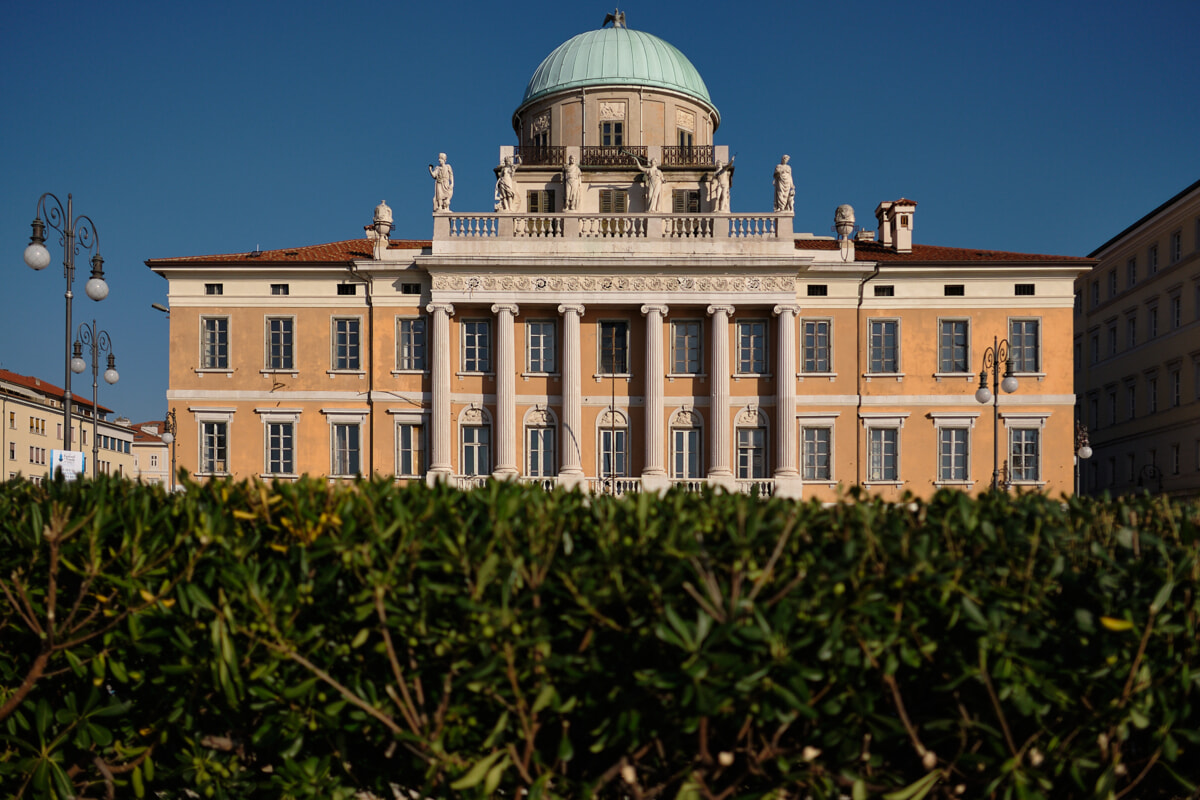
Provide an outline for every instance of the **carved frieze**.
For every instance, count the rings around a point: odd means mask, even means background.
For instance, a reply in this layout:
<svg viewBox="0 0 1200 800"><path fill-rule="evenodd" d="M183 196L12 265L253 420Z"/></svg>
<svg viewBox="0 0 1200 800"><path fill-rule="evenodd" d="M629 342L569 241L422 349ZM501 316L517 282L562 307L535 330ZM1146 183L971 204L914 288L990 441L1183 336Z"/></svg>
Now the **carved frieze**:
<svg viewBox="0 0 1200 800"><path fill-rule="evenodd" d="M665 293L688 292L704 293L775 292L795 292L795 279L789 276L583 276L558 275L540 276L516 275L469 275L435 274L432 278L433 289L437 291L496 292L646 292Z"/></svg>
<svg viewBox="0 0 1200 800"><path fill-rule="evenodd" d="M627 424L627 419L621 411L614 411L608 408L599 417L598 425L600 428L615 427L625 427Z"/></svg>
<svg viewBox="0 0 1200 800"><path fill-rule="evenodd" d="M687 131L695 131L695 116L692 112L676 108L676 124L677 128Z"/></svg>
<svg viewBox="0 0 1200 800"><path fill-rule="evenodd" d="M601 101L599 104L600 121L617 120L615 121L624 120L626 116L626 105L624 101Z"/></svg>
<svg viewBox="0 0 1200 800"><path fill-rule="evenodd" d="M548 111L537 116L532 123L532 133L535 135L549 130L550 126L550 115Z"/></svg>
<svg viewBox="0 0 1200 800"><path fill-rule="evenodd" d="M755 404L750 404L743 409L738 415L735 422L736 426L755 427L765 427L767 423L765 416Z"/></svg>

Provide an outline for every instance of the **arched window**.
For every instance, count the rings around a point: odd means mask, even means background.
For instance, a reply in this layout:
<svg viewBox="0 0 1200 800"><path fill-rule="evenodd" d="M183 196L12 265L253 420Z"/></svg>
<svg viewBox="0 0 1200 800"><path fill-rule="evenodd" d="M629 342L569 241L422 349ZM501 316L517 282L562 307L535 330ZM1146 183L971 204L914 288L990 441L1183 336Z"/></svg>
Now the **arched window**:
<svg viewBox="0 0 1200 800"><path fill-rule="evenodd" d="M557 420L552 411L543 406L535 406L526 413L523 424L525 451L525 474L530 477L549 478L557 475Z"/></svg>

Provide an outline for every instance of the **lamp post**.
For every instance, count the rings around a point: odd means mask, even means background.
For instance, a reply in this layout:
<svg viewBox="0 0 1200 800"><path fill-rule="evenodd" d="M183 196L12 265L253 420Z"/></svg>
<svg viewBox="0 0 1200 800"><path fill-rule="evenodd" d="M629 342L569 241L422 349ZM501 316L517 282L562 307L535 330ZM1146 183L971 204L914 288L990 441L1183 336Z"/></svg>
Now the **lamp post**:
<svg viewBox="0 0 1200 800"><path fill-rule="evenodd" d="M992 490L998 489L1000 472L999 463L999 437L998 404L999 393L1002 388L1005 393L1014 393L1020 385L1013 373L1010 345L1007 339L1000 340L994 336L993 345L984 351L979 387L974 395L977 402L984 404L993 403L993 461ZM990 390L987 385L989 370L991 370L992 386ZM999 373L1002 362L1004 366L1004 376L1002 380Z"/></svg>
<svg viewBox="0 0 1200 800"><path fill-rule="evenodd" d="M93 425L92 468L93 480L98 473L99 419L98 396L99 356L107 352L107 367L104 373L104 380L111 385L117 383L120 375L115 367L115 359L109 334L105 331L98 329L94 318L90 325L86 323L80 325L74 347L73 356L70 362L70 371L80 375L86 367L83 357L83 346L90 347L93 395L92 416ZM81 439L82 437L82 414L81 417Z"/></svg>
<svg viewBox="0 0 1200 800"><path fill-rule="evenodd" d="M24 252L24 261L31 268L38 272L50 264L51 256L45 245L45 224L61 233L60 241L64 254L64 270L66 283L65 300L66 311L64 359L65 363L64 412L64 450L71 451L72 375L70 354L72 319L73 285L77 248L94 249L91 278L86 283L85 292L94 301L103 300L108 294L108 286L104 279L103 260L99 253L98 234L92 220L84 215L75 216L73 210L73 197L69 193L65 213L59 199L51 193L44 193L37 203L30 242ZM47 221L41 220L44 213Z"/></svg>
<svg viewBox="0 0 1200 800"><path fill-rule="evenodd" d="M1093 451L1089 443L1088 430L1080 421L1076 420L1075 431L1075 492L1078 496L1081 490L1081 462L1088 459L1092 456Z"/></svg>
<svg viewBox="0 0 1200 800"><path fill-rule="evenodd" d="M173 407L166 415L163 426L164 432L160 439L171 448L171 463L170 488L172 492L175 490L175 472L176 462L175 457L175 438L177 431L176 411Z"/></svg>

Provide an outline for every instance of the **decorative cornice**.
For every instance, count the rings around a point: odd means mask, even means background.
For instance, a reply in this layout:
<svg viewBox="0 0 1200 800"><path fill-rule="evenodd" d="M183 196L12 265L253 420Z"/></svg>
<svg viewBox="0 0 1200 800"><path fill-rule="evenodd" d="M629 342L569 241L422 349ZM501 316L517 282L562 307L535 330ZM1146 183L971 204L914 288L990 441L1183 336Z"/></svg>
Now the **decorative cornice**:
<svg viewBox="0 0 1200 800"><path fill-rule="evenodd" d="M546 275L469 275L436 273L431 276L433 291L570 292L631 292L688 293L721 292L730 293L753 292L795 292L795 279L790 276L769 275L765 276L594 276Z"/></svg>

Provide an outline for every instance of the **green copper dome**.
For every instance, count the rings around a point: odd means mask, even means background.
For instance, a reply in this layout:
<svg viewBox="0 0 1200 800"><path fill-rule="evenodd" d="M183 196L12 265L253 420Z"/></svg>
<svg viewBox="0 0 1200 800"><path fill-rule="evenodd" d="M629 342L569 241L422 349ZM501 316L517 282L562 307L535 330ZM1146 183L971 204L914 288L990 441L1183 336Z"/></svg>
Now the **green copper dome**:
<svg viewBox="0 0 1200 800"><path fill-rule="evenodd" d="M622 27L608 27L579 34L560 45L545 58L533 74L525 91L521 106L549 94L574 88L607 85L630 85L654 87L675 91L694 98L716 112L703 79L690 61L675 47L654 35Z"/></svg>

